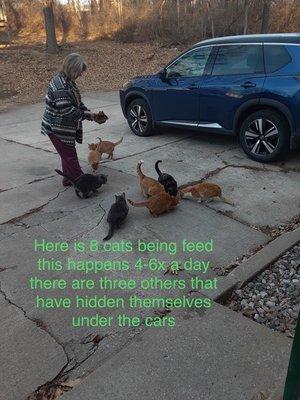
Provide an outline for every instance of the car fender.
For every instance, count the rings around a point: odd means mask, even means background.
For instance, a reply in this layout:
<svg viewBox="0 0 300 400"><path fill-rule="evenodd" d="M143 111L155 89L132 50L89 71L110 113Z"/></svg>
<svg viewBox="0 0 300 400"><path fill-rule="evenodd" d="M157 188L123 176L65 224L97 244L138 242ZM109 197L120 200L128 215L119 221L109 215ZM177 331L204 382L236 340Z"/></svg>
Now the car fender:
<svg viewBox="0 0 300 400"><path fill-rule="evenodd" d="M129 103L131 100L129 99L135 100L133 99L139 97L146 101L148 105L152 115L153 115L153 111L151 105L151 101L149 100L150 92L151 91L143 90L145 91L137 90L130 90L125 96L125 104Z"/></svg>
<svg viewBox="0 0 300 400"><path fill-rule="evenodd" d="M295 127L294 120L292 114L287 106L281 102L280 101L267 98L259 98L261 99L256 99L250 100L244 103L237 111L234 118L233 128L235 132L236 131L238 126L240 117L246 110L251 108L255 106L259 106L259 108L263 108L264 106L268 107L268 106L278 110L279 111L286 117L289 124L290 129L291 133L291 136L293 136L295 131Z"/></svg>

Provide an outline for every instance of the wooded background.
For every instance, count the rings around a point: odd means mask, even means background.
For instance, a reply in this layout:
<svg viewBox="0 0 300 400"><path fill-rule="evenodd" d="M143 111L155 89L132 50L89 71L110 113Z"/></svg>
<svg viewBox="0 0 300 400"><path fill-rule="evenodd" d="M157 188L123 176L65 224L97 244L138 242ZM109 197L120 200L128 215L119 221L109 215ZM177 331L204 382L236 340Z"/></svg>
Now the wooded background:
<svg viewBox="0 0 300 400"><path fill-rule="evenodd" d="M300 0L91 0L87 1L73 0L61 2L57 0L0 0L6 16L8 26L12 37L23 36L28 42L46 39L45 21L48 35L47 40L48 50L56 51L56 44L51 42L56 38L59 44L83 39L110 38L126 42L157 41L171 45L193 43L209 37L250 33L283 32L296 32L300 30ZM52 17L54 22L55 31L51 33L52 25Z"/></svg>

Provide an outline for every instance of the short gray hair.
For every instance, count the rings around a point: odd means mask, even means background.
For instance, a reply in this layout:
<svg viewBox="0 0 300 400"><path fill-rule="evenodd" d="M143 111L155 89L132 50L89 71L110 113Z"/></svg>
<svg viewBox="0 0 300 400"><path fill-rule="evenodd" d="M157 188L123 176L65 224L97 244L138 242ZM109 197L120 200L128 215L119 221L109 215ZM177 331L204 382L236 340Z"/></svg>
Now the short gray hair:
<svg viewBox="0 0 300 400"><path fill-rule="evenodd" d="M73 80L77 79L81 74L83 72L86 70L87 66L84 60L79 54L75 53L70 53L64 60L61 69L61 73L68 79Z"/></svg>

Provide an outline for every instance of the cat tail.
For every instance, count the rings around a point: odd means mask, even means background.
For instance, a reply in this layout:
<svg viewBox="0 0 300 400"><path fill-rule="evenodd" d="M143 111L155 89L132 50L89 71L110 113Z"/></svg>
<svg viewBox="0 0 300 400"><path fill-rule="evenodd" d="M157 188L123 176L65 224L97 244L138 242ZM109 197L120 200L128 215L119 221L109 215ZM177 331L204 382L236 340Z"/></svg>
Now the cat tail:
<svg viewBox="0 0 300 400"><path fill-rule="evenodd" d="M147 207L148 203L148 201L142 202L136 202L129 199L128 200L128 201L132 206L137 207Z"/></svg>
<svg viewBox="0 0 300 400"><path fill-rule="evenodd" d="M109 226L109 230L107 235L104 239L103 237L103 240L106 241L112 238L112 237L114 233L114 228L113 224L110 223Z"/></svg>
<svg viewBox="0 0 300 400"><path fill-rule="evenodd" d="M159 168L158 165L158 164L162 162L162 160L158 160L155 164L155 169L159 177L160 176L162 175L162 173Z"/></svg>
<svg viewBox="0 0 300 400"><path fill-rule="evenodd" d="M123 139L123 136L120 140L114 143L114 146L116 146L122 143Z"/></svg>
<svg viewBox="0 0 300 400"><path fill-rule="evenodd" d="M74 179L68 175L65 174L61 171L57 169L54 170L60 175L66 178L71 182L74 183Z"/></svg>
<svg viewBox="0 0 300 400"><path fill-rule="evenodd" d="M142 165L144 161L142 160L140 160L137 165L137 173L140 178L143 179L145 176L141 169L141 165Z"/></svg>
<svg viewBox="0 0 300 400"><path fill-rule="evenodd" d="M220 194L219 198L221 201L227 204L234 206L234 203L221 195Z"/></svg>

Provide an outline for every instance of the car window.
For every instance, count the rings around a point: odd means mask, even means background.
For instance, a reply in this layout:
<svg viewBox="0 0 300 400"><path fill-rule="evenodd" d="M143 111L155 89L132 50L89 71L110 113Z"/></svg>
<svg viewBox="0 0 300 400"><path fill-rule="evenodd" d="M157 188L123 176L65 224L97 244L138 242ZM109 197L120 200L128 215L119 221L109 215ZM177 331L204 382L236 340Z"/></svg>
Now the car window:
<svg viewBox="0 0 300 400"><path fill-rule="evenodd" d="M284 67L288 65L292 60L290 55L284 45L265 45L264 48L265 57L266 73L273 73L280 70Z"/></svg>
<svg viewBox="0 0 300 400"><path fill-rule="evenodd" d="M174 62L171 66L167 67L167 77L193 77L202 76L211 51L211 46L208 47L205 47L193 50L185 54Z"/></svg>
<svg viewBox="0 0 300 400"><path fill-rule="evenodd" d="M253 74L264 73L264 67L262 45L228 45L226 46L220 46L218 50L212 73L212 75L232 75Z"/></svg>

